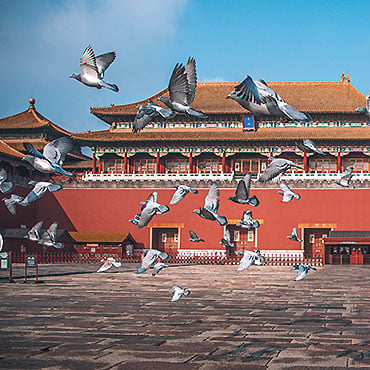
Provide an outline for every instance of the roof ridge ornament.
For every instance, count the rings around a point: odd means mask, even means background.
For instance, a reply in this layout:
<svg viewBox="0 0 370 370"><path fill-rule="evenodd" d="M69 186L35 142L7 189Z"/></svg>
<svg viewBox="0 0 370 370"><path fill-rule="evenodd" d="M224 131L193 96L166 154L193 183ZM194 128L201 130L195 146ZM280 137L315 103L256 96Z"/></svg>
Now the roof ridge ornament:
<svg viewBox="0 0 370 370"><path fill-rule="evenodd" d="M349 85L351 81L350 80L350 76L349 74L345 75L343 72L341 75L341 79L342 83L349 83Z"/></svg>
<svg viewBox="0 0 370 370"><path fill-rule="evenodd" d="M32 96L30 99L29 97L29 104L30 102L29 109L30 110L35 110L35 100Z"/></svg>

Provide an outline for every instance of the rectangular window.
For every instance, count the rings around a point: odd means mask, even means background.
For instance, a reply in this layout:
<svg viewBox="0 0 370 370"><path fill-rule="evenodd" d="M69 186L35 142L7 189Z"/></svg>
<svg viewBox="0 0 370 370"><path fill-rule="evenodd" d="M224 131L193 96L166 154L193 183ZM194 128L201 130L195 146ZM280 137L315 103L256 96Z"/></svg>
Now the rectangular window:
<svg viewBox="0 0 370 370"><path fill-rule="evenodd" d="M176 232L174 235L174 242L178 242L178 235Z"/></svg>
<svg viewBox="0 0 370 370"><path fill-rule="evenodd" d="M315 235L314 234L310 234L309 237L309 241L311 244L315 242Z"/></svg>
<svg viewBox="0 0 370 370"><path fill-rule="evenodd" d="M249 230L248 232L247 241L249 242L253 242L254 240L254 232L253 230Z"/></svg>
<svg viewBox="0 0 370 370"><path fill-rule="evenodd" d="M167 241L167 234L166 233L162 233L161 238L162 243L166 243Z"/></svg>
<svg viewBox="0 0 370 370"><path fill-rule="evenodd" d="M239 230L235 230L234 233L234 240L235 242L239 242L240 240L240 232Z"/></svg>

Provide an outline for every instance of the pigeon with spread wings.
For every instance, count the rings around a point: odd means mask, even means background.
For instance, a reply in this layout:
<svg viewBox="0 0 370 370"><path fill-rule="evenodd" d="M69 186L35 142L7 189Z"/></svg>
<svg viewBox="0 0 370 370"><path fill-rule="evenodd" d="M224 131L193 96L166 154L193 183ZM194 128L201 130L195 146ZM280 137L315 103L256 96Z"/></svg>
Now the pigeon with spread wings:
<svg viewBox="0 0 370 370"><path fill-rule="evenodd" d="M249 204L255 207L259 205L259 201L257 197L254 195L251 197L249 197L250 190L251 184L251 179L252 177L250 173L249 173L244 176L244 178L239 181L235 192L235 196L230 196L228 199L236 203L243 204Z"/></svg>
<svg viewBox="0 0 370 370"><path fill-rule="evenodd" d="M277 192L282 195L283 195L283 199L280 201L286 203L291 201L294 198L298 199L297 200L301 199L301 196L298 194L293 192L289 187L289 186L283 183L281 183L280 186L281 190Z"/></svg>
<svg viewBox="0 0 370 370"><path fill-rule="evenodd" d="M176 190L170 202L170 204L175 204L182 200L189 192L196 194L198 193L198 190L192 188L186 185L175 185Z"/></svg>
<svg viewBox="0 0 370 370"><path fill-rule="evenodd" d="M282 174L293 166L302 169L304 168L300 166L295 163L295 162L281 158L276 158L270 157L269 160L270 162L263 173L259 176L258 180L263 183L273 179L274 178L279 175Z"/></svg>
<svg viewBox="0 0 370 370"><path fill-rule="evenodd" d="M353 189L356 187L350 183L353 176L353 166L349 167L341 174L340 175L338 180L334 180L336 181L334 182L343 187L347 187Z"/></svg>

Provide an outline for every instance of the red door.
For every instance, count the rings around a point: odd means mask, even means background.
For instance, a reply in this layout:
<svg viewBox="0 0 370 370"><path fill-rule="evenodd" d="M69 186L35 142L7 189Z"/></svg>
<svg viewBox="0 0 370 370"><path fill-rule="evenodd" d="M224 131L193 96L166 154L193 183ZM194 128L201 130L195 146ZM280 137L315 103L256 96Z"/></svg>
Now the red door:
<svg viewBox="0 0 370 370"><path fill-rule="evenodd" d="M178 247L178 229L174 228L168 229L170 228L160 228L156 229L153 229L153 248L171 254L176 254Z"/></svg>
<svg viewBox="0 0 370 370"><path fill-rule="evenodd" d="M351 248L350 263L355 265L360 264L362 265L363 263L363 254L361 248L357 247L358 246L354 246L352 247Z"/></svg>

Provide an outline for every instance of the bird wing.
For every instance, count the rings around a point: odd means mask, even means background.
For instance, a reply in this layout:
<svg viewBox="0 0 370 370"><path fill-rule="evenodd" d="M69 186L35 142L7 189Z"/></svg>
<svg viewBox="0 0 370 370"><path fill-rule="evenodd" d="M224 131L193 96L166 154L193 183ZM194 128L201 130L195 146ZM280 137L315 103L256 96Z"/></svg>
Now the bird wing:
<svg viewBox="0 0 370 370"><path fill-rule="evenodd" d="M231 241L231 237L230 230L226 228L225 227L224 238L230 245Z"/></svg>
<svg viewBox="0 0 370 370"><path fill-rule="evenodd" d="M156 207L151 203L148 204L147 203L143 209L142 210L142 214L141 212L140 218L138 222L138 227L141 228L147 225L151 220L156 213L157 211L157 207Z"/></svg>
<svg viewBox="0 0 370 370"><path fill-rule="evenodd" d="M252 212L248 210L244 212L242 217L242 221L248 224L252 224L253 222L252 216Z"/></svg>
<svg viewBox="0 0 370 370"><path fill-rule="evenodd" d="M142 107L140 107L136 115L133 125L133 132L137 132L141 130L150 123L150 122L157 114L157 113L154 109L152 114L147 114L145 109Z"/></svg>
<svg viewBox="0 0 370 370"><path fill-rule="evenodd" d="M205 199L205 202L204 207L205 207L213 211L213 212L217 212L219 207L219 200L217 199L220 195L220 193L218 188L216 184L212 184Z"/></svg>
<svg viewBox="0 0 370 370"><path fill-rule="evenodd" d="M108 53L102 54L96 57L96 64L99 75L99 78L103 79L105 70L109 67L111 63L115 60L116 56L115 52L110 52Z"/></svg>
<svg viewBox="0 0 370 370"><path fill-rule="evenodd" d="M238 182L238 184L236 190L235 195L238 200L248 200L249 190L248 182L245 181L245 177ZM250 184L250 181L249 182Z"/></svg>
<svg viewBox="0 0 370 370"><path fill-rule="evenodd" d="M47 187L48 190L53 193L53 192L57 192L63 189L62 185L58 184L56 184L50 183Z"/></svg>
<svg viewBox="0 0 370 370"><path fill-rule="evenodd" d="M174 285L176 286L173 286L172 290L173 296L171 300L172 302L175 301L179 300L183 294L183 289L182 289L178 286Z"/></svg>
<svg viewBox="0 0 370 370"><path fill-rule="evenodd" d="M3 237L1 233L0 234L0 253L2 250L4 242L3 241Z"/></svg>
<svg viewBox="0 0 370 370"><path fill-rule="evenodd" d="M45 159L44 155L41 152L34 148L34 147L31 143L27 142L24 142L23 145L27 152L34 156L35 157L42 158L40 159Z"/></svg>
<svg viewBox="0 0 370 370"><path fill-rule="evenodd" d="M194 58L189 58L186 65L185 66L185 71L189 88L187 103L190 105L193 101L195 96L195 92L197 83L196 64L196 63Z"/></svg>
<svg viewBox="0 0 370 370"><path fill-rule="evenodd" d="M292 232L292 233L291 237L294 238L298 238L298 231L296 227L293 227Z"/></svg>
<svg viewBox="0 0 370 370"><path fill-rule="evenodd" d="M96 58L93 50L91 46L89 45L84 51L83 55L81 57L80 62L81 74L83 75L87 75L94 78L99 78L99 74L98 69L96 62Z"/></svg>
<svg viewBox="0 0 370 370"><path fill-rule="evenodd" d="M51 163L61 165L63 164L65 157L65 156L72 148L74 144L73 145L73 140L69 137L65 136L52 141L46 145L45 146L43 150L43 156L51 162Z"/></svg>
<svg viewBox="0 0 370 370"><path fill-rule="evenodd" d="M56 241L56 231L57 233L58 222L53 222L55 223L51 224L47 231L49 234L52 240L52 241Z"/></svg>
<svg viewBox="0 0 370 370"><path fill-rule="evenodd" d="M1 169L0 172L0 184L4 182L7 178L7 173L5 169Z"/></svg>
<svg viewBox="0 0 370 370"><path fill-rule="evenodd" d="M266 168L264 172L259 176L259 181L261 182L265 182L270 180L277 176L281 173L285 171L285 170L290 167L280 165L280 162L276 162L279 160L273 160Z"/></svg>
<svg viewBox="0 0 370 370"><path fill-rule="evenodd" d="M178 63L174 68L170 80L168 90L169 88L169 93L171 101L185 105L188 105L189 86L187 78L185 71L185 67L181 64Z"/></svg>
<svg viewBox="0 0 370 370"><path fill-rule="evenodd" d="M40 221L29 230L27 234L31 240L38 240L40 238L39 234L41 230L43 223L43 221Z"/></svg>
<svg viewBox="0 0 370 370"><path fill-rule="evenodd" d="M312 151L318 154L322 155L326 154L325 153L317 148L312 140L308 139L304 139L303 141L303 145L305 145L307 147Z"/></svg>
<svg viewBox="0 0 370 370"><path fill-rule="evenodd" d="M304 113L299 111L293 107L283 101L281 101L277 100L277 103L280 110L289 118L293 120L298 121L308 122L312 121L311 117L308 116Z"/></svg>
<svg viewBox="0 0 370 370"><path fill-rule="evenodd" d="M295 280L298 281L304 279L307 274L307 270L303 269L305 270L300 269L300 268L299 266L297 273L297 275Z"/></svg>
<svg viewBox="0 0 370 370"><path fill-rule="evenodd" d="M349 167L342 173L341 178L341 179L350 181L353 176L352 171L353 173L353 168L351 167Z"/></svg>
<svg viewBox="0 0 370 370"><path fill-rule="evenodd" d="M157 262L154 266L153 269L152 276L154 276L158 274L163 268L167 267L167 265L161 262Z"/></svg>
<svg viewBox="0 0 370 370"><path fill-rule="evenodd" d="M244 251L244 255L242 259L241 258L240 263L237 269L237 271L241 271L248 268L252 265L255 258L254 258L253 254L249 251Z"/></svg>
<svg viewBox="0 0 370 370"><path fill-rule="evenodd" d="M175 204L179 202L179 201L183 199L188 192L184 187L180 185L176 190L173 195L172 200L171 198L170 204Z"/></svg>
<svg viewBox="0 0 370 370"><path fill-rule="evenodd" d="M258 89L255 83L251 77L247 76L239 85L235 86L235 92L236 90L238 96L242 98L242 99L253 103L260 104L262 103L261 97Z"/></svg>
<svg viewBox="0 0 370 370"><path fill-rule="evenodd" d="M190 230L189 233L191 238L196 240L200 238L199 237L194 231Z"/></svg>
<svg viewBox="0 0 370 370"><path fill-rule="evenodd" d="M112 267L113 263L112 261L108 260L106 260L103 264L97 271L98 272L103 272L107 270Z"/></svg>

